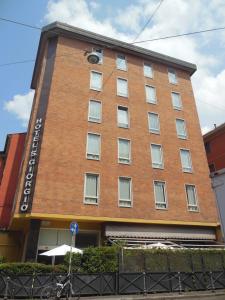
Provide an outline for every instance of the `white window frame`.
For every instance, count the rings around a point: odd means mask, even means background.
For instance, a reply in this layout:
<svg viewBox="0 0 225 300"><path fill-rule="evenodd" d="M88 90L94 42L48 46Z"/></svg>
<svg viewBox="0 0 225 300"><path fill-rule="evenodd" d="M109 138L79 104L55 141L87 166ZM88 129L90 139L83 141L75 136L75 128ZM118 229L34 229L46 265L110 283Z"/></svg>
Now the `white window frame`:
<svg viewBox="0 0 225 300"><path fill-rule="evenodd" d="M90 88L91 90L102 91L103 81L103 73L95 70L90 70ZM91 81L92 75L92 73L97 73L101 75L101 87L102 88L98 89L91 86L92 79Z"/></svg>
<svg viewBox="0 0 225 300"><path fill-rule="evenodd" d="M84 195L83 199L83 203L85 204L92 205L99 205L100 199L100 175L99 173L87 172L84 175L84 191L83 195ZM89 196L87 197L86 194L86 175L92 175L97 176L98 180L97 178L97 197L91 197L93 196L89 197ZM86 199L87 198L89 198L97 199L96 203L87 202Z"/></svg>
<svg viewBox="0 0 225 300"><path fill-rule="evenodd" d="M117 107L117 126L120 128L129 129L130 127L130 119L129 110L127 106L119 105ZM119 123L118 120L118 115L119 107L126 108L128 117L128 126L127 127L123 126L119 126L121 125L118 125L123 123Z"/></svg>
<svg viewBox="0 0 225 300"><path fill-rule="evenodd" d="M86 159L91 160L95 160L100 161L101 157L101 134L93 132L88 132L87 135L86 150ZM99 144L99 157L97 158L93 158L90 156L87 155L95 155L91 153L88 153L88 136L89 134L99 136L100 141Z"/></svg>
<svg viewBox="0 0 225 300"><path fill-rule="evenodd" d="M169 67L167 68L168 74L168 80L170 84L177 85L178 83L178 79L177 72L173 67ZM176 82L171 82L170 79L169 73L171 73L170 70L173 70L175 73L176 78Z"/></svg>
<svg viewBox="0 0 225 300"><path fill-rule="evenodd" d="M148 124L148 129L150 133L157 134L159 135L160 133L160 118L158 113L152 112L147 112ZM159 130L157 131L150 129L149 114L153 114L158 116L158 118Z"/></svg>
<svg viewBox="0 0 225 300"><path fill-rule="evenodd" d="M180 112L183 108L183 105L181 97L181 94L179 92L175 91L171 91L171 95L172 105L174 110L179 110ZM180 107L176 106L174 106L173 101L173 96L172 95L174 94L178 94L180 99L181 106Z"/></svg>
<svg viewBox="0 0 225 300"><path fill-rule="evenodd" d="M131 163L131 140L126 138L119 137L117 138L118 150L118 163L123 164L130 165ZM129 162L122 161L119 159L125 159L119 156L119 140L124 140L129 141Z"/></svg>
<svg viewBox="0 0 225 300"><path fill-rule="evenodd" d="M143 62L143 71L144 77L153 79L154 78L154 74L153 65L152 63ZM152 76L145 75L145 71L144 67L146 66L150 66L152 71Z"/></svg>
<svg viewBox="0 0 225 300"><path fill-rule="evenodd" d="M154 86L149 84L145 84L145 91L146 101L147 103L156 105L158 101L157 100L156 87L154 87ZM154 88L155 94L155 101L154 102L148 99L147 98L147 93L146 89L147 87Z"/></svg>
<svg viewBox="0 0 225 300"><path fill-rule="evenodd" d="M127 56L126 55L121 53L117 53L116 56L116 66L117 70L119 70L127 72L128 71ZM126 69L124 69L118 66L117 61L118 56L124 56L125 58Z"/></svg>
<svg viewBox="0 0 225 300"><path fill-rule="evenodd" d="M184 148L180 148L180 158L181 164L182 172L187 173L193 173L193 169L192 160L191 153L190 149ZM189 155L191 168L189 172L187 169L185 170L183 169L182 162L181 153L181 150L189 151Z"/></svg>
<svg viewBox="0 0 225 300"><path fill-rule="evenodd" d="M153 180L154 194L155 205L155 209L160 210L167 210L168 208L168 201L167 192L166 181L162 180ZM157 207L156 195L155 188L155 182L165 183L164 184L164 190L165 200L164 204L165 202L165 207ZM158 204L163 204L160 202L158 202Z"/></svg>
<svg viewBox="0 0 225 300"><path fill-rule="evenodd" d="M102 101L94 99L90 99L88 105L88 121L94 123L102 123ZM98 120L90 119L90 102L96 102L100 103L100 120Z"/></svg>
<svg viewBox="0 0 225 300"><path fill-rule="evenodd" d="M196 213L196 212L199 213L199 207L198 198L196 186L195 184L185 183L184 186L186 197L187 209L188 211ZM194 190L195 194L196 205L189 205L188 200L187 190L186 187L189 186L194 186ZM195 209L191 209L191 207L193 208L197 208Z"/></svg>
<svg viewBox="0 0 225 300"><path fill-rule="evenodd" d="M98 50L101 50L102 54L102 60L99 60L98 64L101 64L99 65L103 64L104 58L104 50L100 47L93 47L92 50L94 52L99 53Z"/></svg>
<svg viewBox="0 0 225 300"><path fill-rule="evenodd" d="M178 138L181 139L185 140L188 139L187 129L186 122L185 120L180 118L176 118L175 121L175 123L177 135ZM183 121L184 123L185 132L185 136L182 136L178 134L177 125L177 120Z"/></svg>
<svg viewBox="0 0 225 300"><path fill-rule="evenodd" d="M151 143L150 146L150 150L151 158L152 168L157 169L164 169L164 163L163 152L163 148L161 144ZM161 166L158 166L158 168L155 164L154 166L155 163L153 163L152 154L152 145L156 146L160 146L161 162Z"/></svg>
<svg viewBox="0 0 225 300"><path fill-rule="evenodd" d="M123 176L119 176L118 179L118 206L124 208L132 208L133 206L133 198L132 183L132 179L131 177ZM130 200L124 199L120 199L120 178L122 178L129 179L130 181L130 198L131 198ZM130 205L122 205L121 206L120 201L128 201L126 202L130 201Z"/></svg>
<svg viewBox="0 0 225 300"><path fill-rule="evenodd" d="M117 86L117 96L124 97L124 98L128 98L129 96L128 80L127 78L119 77L117 77L117 82L116 80ZM119 94L118 89L118 80L120 80L118 79L123 80L127 82L127 95Z"/></svg>

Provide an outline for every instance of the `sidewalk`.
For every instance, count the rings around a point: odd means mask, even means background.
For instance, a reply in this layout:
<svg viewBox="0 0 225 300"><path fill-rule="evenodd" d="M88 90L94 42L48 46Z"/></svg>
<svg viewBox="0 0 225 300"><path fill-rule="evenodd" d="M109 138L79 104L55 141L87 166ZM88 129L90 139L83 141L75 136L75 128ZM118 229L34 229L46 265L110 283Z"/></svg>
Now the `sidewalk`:
<svg viewBox="0 0 225 300"><path fill-rule="evenodd" d="M197 299L204 300L225 300L225 290L218 290L214 292L210 291L188 292L180 294L178 293L165 293L149 294L145 296L143 295L127 295L111 296L85 297L81 297L80 300L153 300L151 299L158 300L199 300Z"/></svg>

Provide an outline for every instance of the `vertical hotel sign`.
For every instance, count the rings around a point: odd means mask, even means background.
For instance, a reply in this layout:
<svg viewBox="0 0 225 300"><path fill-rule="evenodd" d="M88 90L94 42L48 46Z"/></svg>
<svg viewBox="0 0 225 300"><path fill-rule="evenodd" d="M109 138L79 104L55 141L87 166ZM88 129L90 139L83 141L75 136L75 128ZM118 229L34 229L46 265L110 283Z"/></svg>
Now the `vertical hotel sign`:
<svg viewBox="0 0 225 300"><path fill-rule="evenodd" d="M55 56L57 44L57 36L48 39L48 45L46 61L44 74L43 78L39 104L33 131L27 167L25 175L24 182L20 204L20 209L19 207L21 213L26 213L31 211L32 207L34 190L40 153L43 131L47 109L52 78L54 68Z"/></svg>
<svg viewBox="0 0 225 300"><path fill-rule="evenodd" d="M37 118L35 124L32 138L29 156L28 164L25 176L25 180L24 184L23 193L20 205L20 212L27 212L28 209L31 204L32 190L33 192L35 178L34 177L35 171L37 167L38 161L38 155L40 148L40 141L41 133L43 125L42 118Z"/></svg>

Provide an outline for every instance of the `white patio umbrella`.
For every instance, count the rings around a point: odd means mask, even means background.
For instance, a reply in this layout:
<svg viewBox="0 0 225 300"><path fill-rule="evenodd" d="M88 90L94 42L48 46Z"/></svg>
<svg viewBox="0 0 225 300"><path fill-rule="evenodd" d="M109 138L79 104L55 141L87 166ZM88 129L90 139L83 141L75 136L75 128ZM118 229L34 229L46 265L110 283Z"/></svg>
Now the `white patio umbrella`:
<svg viewBox="0 0 225 300"><path fill-rule="evenodd" d="M158 242L159 243L150 244L145 247L149 249L153 248L168 249L174 249L174 247L173 247L169 245L168 245Z"/></svg>
<svg viewBox="0 0 225 300"><path fill-rule="evenodd" d="M65 244L64 244L60 246L45 252L44 252L39 255L48 256L62 256L66 255L66 253L71 251L71 246L69 246ZM72 253L78 253L82 254L83 252L82 250L74 247L72 247Z"/></svg>

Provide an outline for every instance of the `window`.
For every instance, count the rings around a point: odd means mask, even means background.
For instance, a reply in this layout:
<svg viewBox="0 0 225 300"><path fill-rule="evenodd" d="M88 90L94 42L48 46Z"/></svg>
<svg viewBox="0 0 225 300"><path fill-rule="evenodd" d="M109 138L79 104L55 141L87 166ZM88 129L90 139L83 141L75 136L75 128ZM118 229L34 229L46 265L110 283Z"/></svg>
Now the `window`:
<svg viewBox="0 0 225 300"><path fill-rule="evenodd" d="M156 104L157 100L156 99L156 92L155 87L149 86L150 85L145 85L146 97L146 101L149 103Z"/></svg>
<svg viewBox="0 0 225 300"><path fill-rule="evenodd" d="M125 97L128 97L128 83L126 79L118 78L117 79L117 95Z"/></svg>
<svg viewBox="0 0 225 300"><path fill-rule="evenodd" d="M129 127L128 112L128 108L126 107L118 106L118 111L117 115L118 119L118 126L120 127L127 128Z"/></svg>
<svg viewBox="0 0 225 300"><path fill-rule="evenodd" d="M151 65L149 64L144 64L144 76L146 77L153 78L153 70Z"/></svg>
<svg viewBox="0 0 225 300"><path fill-rule="evenodd" d="M125 71L127 71L127 64L125 55L118 54L117 56L116 63L117 69Z"/></svg>
<svg viewBox="0 0 225 300"><path fill-rule="evenodd" d="M191 211L198 211L198 207L196 193L196 189L194 185L186 185L186 193L188 206L188 210Z"/></svg>
<svg viewBox="0 0 225 300"><path fill-rule="evenodd" d="M155 204L157 209L166 209L167 207L166 193L165 186L165 182L159 181L154 181L154 188L155 200Z"/></svg>
<svg viewBox="0 0 225 300"><path fill-rule="evenodd" d="M181 149L180 152L181 160L182 168L183 172L192 172L192 165L191 160L190 151L185 149Z"/></svg>
<svg viewBox="0 0 225 300"><path fill-rule="evenodd" d="M211 146L210 142L205 142L204 146L205 146L206 153L210 153L211 151Z"/></svg>
<svg viewBox="0 0 225 300"><path fill-rule="evenodd" d="M123 139L119 138L121 139L118 139L118 157L119 163L129 164L131 160L130 142L129 140Z"/></svg>
<svg viewBox="0 0 225 300"><path fill-rule="evenodd" d="M99 57L99 61L98 64L103 64L103 49L95 48L93 48L93 51L97 53Z"/></svg>
<svg viewBox="0 0 225 300"><path fill-rule="evenodd" d="M101 102L93 100L90 100L89 103L89 108L88 121L93 122L99 122L100 124L101 120Z"/></svg>
<svg viewBox="0 0 225 300"><path fill-rule="evenodd" d="M210 163L212 164L209 164L209 169L211 173L216 171L214 163Z"/></svg>
<svg viewBox="0 0 225 300"><path fill-rule="evenodd" d="M90 88L96 90L101 90L102 86L102 74L98 72L94 71L91 71L91 77L90 84Z"/></svg>
<svg viewBox="0 0 225 300"><path fill-rule="evenodd" d="M152 166L154 168L158 168L162 169L163 167L163 160L162 149L161 145L151 144L151 150Z"/></svg>
<svg viewBox="0 0 225 300"><path fill-rule="evenodd" d="M84 202L88 204L98 204L99 198L99 175L93 174L86 174L85 177L85 191Z"/></svg>
<svg viewBox="0 0 225 300"><path fill-rule="evenodd" d="M181 119L176 119L176 124L177 136L182 139L186 139L187 138L186 127L185 121Z"/></svg>
<svg viewBox="0 0 225 300"><path fill-rule="evenodd" d="M182 103L181 98L179 93L173 92L171 94L172 98L172 102L173 106L174 109L181 110L182 108Z"/></svg>
<svg viewBox="0 0 225 300"><path fill-rule="evenodd" d="M177 82L177 78L176 71L172 68L168 68L168 74L169 82L173 84L176 84Z"/></svg>
<svg viewBox="0 0 225 300"><path fill-rule="evenodd" d="M132 203L131 196L131 178L123 177L119 177L119 206L126 207L131 207Z"/></svg>
<svg viewBox="0 0 225 300"><path fill-rule="evenodd" d="M87 153L86 155L88 159L99 160L100 158L100 135L91 133L88 133L87 140Z"/></svg>
<svg viewBox="0 0 225 300"><path fill-rule="evenodd" d="M159 118L158 114L154 113L148 113L148 119L149 131L152 133L160 134L158 133L160 133L160 129Z"/></svg>

